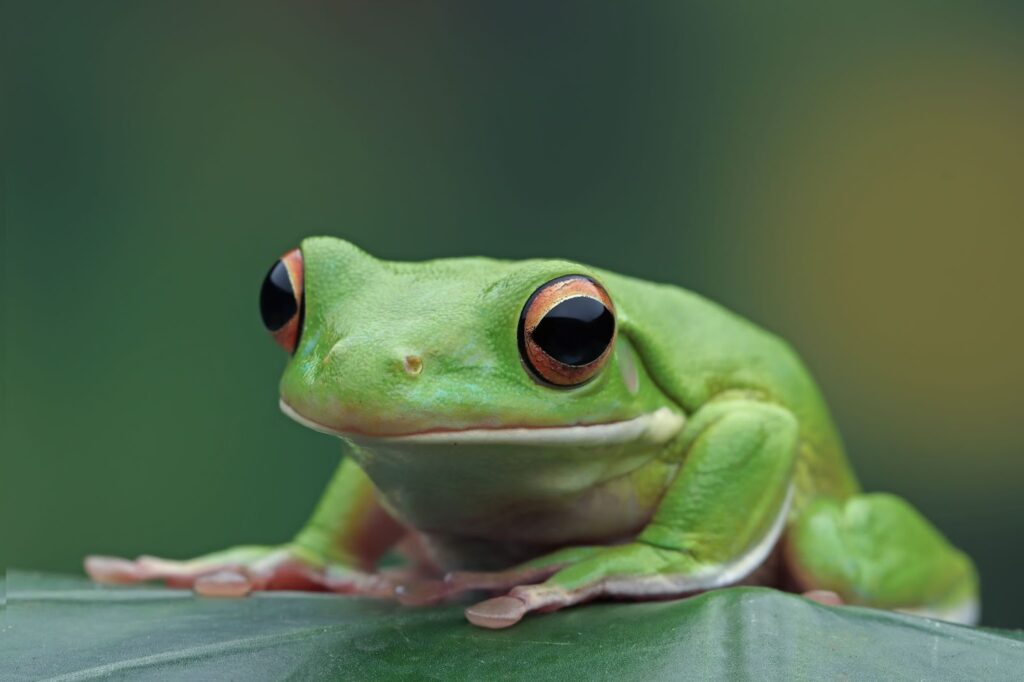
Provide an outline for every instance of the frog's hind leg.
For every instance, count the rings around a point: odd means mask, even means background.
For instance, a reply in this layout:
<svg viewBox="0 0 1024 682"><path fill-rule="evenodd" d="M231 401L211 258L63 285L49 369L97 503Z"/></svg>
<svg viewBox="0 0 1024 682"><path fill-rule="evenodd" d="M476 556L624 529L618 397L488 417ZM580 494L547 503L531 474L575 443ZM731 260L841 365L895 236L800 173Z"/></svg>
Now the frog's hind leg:
<svg viewBox="0 0 1024 682"><path fill-rule="evenodd" d="M916 510L900 498L886 494L855 495L845 501L821 498L812 502L799 513L786 538L786 563L799 590L826 590L834 592L846 603L891 609L966 624L976 624L980 614L977 575L971 560L953 546Z"/></svg>

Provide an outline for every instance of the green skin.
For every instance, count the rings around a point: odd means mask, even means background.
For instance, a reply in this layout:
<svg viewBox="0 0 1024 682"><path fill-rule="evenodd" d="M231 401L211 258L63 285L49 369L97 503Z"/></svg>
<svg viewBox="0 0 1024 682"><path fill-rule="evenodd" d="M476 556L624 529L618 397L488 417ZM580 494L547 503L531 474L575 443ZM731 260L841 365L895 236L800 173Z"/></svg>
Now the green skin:
<svg viewBox="0 0 1024 682"><path fill-rule="evenodd" d="M786 343L711 302L674 286L654 284L562 260L499 261L473 257L404 264L379 261L339 238L307 238L302 244L305 311L301 336L280 383L281 409L307 426L342 437L349 450L307 526L287 546L241 547L187 561L89 557L86 568L98 581L125 582L157 578L211 595L243 594L253 589L306 588L395 598L407 603L430 603L473 589L500 595L466 609L471 622L491 628L510 626L530 611L548 611L598 597L666 598L732 584L765 582L850 603L909 611L967 623L977 619L978 589L974 565L907 503L889 494L861 494L828 411L808 371ZM568 274L585 274L603 285L615 306L617 334L604 366L591 381L574 388L555 388L536 379L522 361L515 334L523 305L539 285ZM378 558L397 542L413 559L407 572L374 572Z"/></svg>

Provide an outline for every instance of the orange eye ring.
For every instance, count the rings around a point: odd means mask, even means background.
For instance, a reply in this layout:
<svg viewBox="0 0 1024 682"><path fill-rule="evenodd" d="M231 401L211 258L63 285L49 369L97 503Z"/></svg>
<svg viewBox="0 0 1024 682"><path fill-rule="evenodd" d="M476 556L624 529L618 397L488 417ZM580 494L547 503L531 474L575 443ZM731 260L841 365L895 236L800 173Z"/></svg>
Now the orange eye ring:
<svg viewBox="0 0 1024 682"><path fill-rule="evenodd" d="M302 255L300 249L293 249L281 257L270 269L264 279L260 294L260 310L264 325L276 342L289 353L294 353L301 333L304 314L304 272Z"/></svg>
<svg viewBox="0 0 1024 682"><path fill-rule="evenodd" d="M569 275L549 281L538 288L527 301L520 316L517 335L521 358L533 375L545 383L564 388L579 386L594 378L607 361L617 333L614 305L604 288L591 278L581 275Z"/></svg>

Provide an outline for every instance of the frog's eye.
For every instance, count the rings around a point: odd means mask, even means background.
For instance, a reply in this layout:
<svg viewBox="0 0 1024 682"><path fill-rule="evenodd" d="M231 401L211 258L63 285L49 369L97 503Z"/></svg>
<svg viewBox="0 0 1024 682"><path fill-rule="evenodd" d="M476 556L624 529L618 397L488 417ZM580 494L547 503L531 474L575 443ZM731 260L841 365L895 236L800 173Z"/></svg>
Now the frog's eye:
<svg viewBox="0 0 1024 682"><path fill-rule="evenodd" d="M304 310L303 297L303 262L300 250L294 249L283 256L270 268L263 282L260 294L260 310L263 323L276 342L290 353L294 352L301 334Z"/></svg>
<svg viewBox="0 0 1024 682"><path fill-rule="evenodd" d="M607 293L598 283L586 276L570 275L547 282L536 290L525 304L520 317L518 329L519 350L524 363L536 377L547 383L561 387L578 386L593 378L606 363L616 334L614 307Z"/></svg>

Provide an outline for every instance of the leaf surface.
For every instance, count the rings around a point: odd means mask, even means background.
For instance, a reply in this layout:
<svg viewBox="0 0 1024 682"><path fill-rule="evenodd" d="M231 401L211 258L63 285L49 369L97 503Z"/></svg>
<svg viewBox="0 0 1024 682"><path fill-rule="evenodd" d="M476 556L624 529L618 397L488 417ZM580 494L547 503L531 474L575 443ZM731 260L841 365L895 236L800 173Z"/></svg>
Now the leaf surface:
<svg viewBox="0 0 1024 682"><path fill-rule="evenodd" d="M506 631L475 629L464 620L461 605L413 609L380 601L311 593L265 593L242 599L202 599L186 591L154 587L104 588L80 578L13 572L6 581L8 603L0 637L0 680L181 679L277 679L594 680L728 679L753 680L846 679L856 680L1021 679L1024 669L1024 632L963 627L915 617L855 607L826 607L796 596L762 588L727 588L684 600L647 603L601 603L531 618Z"/></svg>

